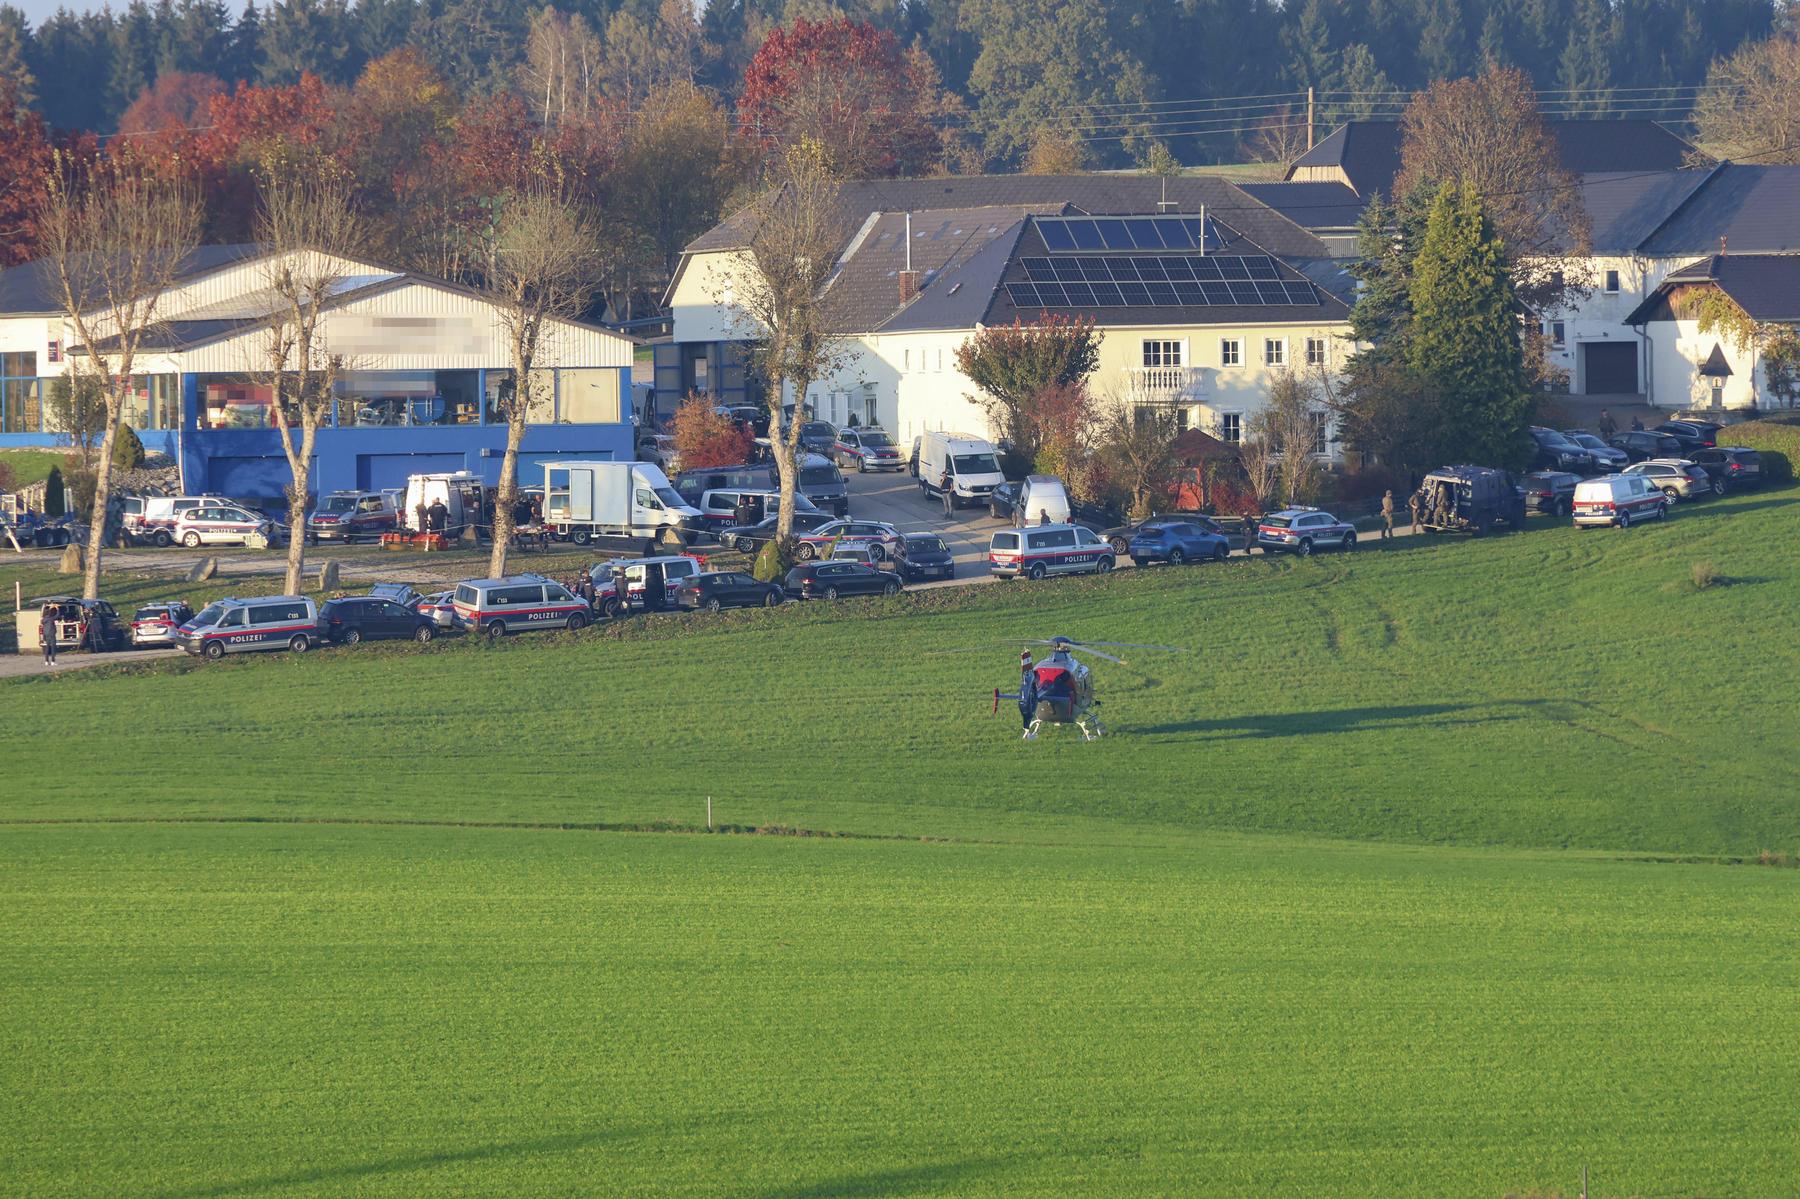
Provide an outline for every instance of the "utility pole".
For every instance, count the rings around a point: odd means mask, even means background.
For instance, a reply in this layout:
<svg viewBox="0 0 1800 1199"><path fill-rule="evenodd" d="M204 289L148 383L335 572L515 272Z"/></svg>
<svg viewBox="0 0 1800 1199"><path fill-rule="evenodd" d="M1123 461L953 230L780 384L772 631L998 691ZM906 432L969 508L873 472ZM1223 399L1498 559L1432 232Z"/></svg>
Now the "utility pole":
<svg viewBox="0 0 1800 1199"><path fill-rule="evenodd" d="M1307 147L1309 151L1314 147L1315 125L1315 88L1309 85L1307 89Z"/></svg>

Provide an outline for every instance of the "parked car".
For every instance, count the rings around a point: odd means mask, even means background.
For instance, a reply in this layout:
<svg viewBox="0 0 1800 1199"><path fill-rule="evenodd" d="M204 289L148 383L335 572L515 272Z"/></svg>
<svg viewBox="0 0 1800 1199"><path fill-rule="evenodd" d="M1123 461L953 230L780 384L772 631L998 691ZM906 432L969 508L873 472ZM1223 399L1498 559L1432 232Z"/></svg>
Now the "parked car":
<svg viewBox="0 0 1800 1199"><path fill-rule="evenodd" d="M858 471L899 471L907 464L892 439L883 429L871 427L846 427L838 430L834 448L835 457L840 466L853 468Z"/></svg>
<svg viewBox="0 0 1800 1199"><path fill-rule="evenodd" d="M1723 494L1725 489L1724 479L1712 480L1705 469L1686 459L1661 460L1657 459L1635 464L1622 473L1628 476L1641 475L1661 490L1671 504L1687 499L1695 499L1707 494Z"/></svg>
<svg viewBox="0 0 1800 1199"><path fill-rule="evenodd" d="M1572 512L1575 489L1581 477L1569 472L1534 472L1525 476L1523 482L1526 504L1531 511L1558 516L1568 516Z"/></svg>
<svg viewBox="0 0 1800 1199"><path fill-rule="evenodd" d="M672 479L672 486L684 500L696 506L706 491L718 489L746 489L769 491L778 489L778 482L773 465L760 463L725 467L697 468L683 471Z"/></svg>
<svg viewBox="0 0 1800 1199"><path fill-rule="evenodd" d="M602 562L589 569L589 577L595 588L594 609L609 619L633 607L645 607L653 572L660 572L664 588L665 606L677 605L679 586L702 572L702 561L694 555L665 555L631 559L621 559ZM622 604L618 593L616 574L624 575L626 592Z"/></svg>
<svg viewBox="0 0 1800 1199"><path fill-rule="evenodd" d="M379 538L382 534L394 531L399 524L395 492L375 492L340 491L323 495L305 519L305 534L309 542L340 540L347 543L357 538Z"/></svg>
<svg viewBox="0 0 1800 1199"><path fill-rule="evenodd" d="M1632 463L1658 458L1676 458L1682 456L1682 444L1670 434L1648 431L1634 430L1621 433L1608 440L1609 445L1625 452Z"/></svg>
<svg viewBox="0 0 1800 1199"><path fill-rule="evenodd" d="M717 534L719 542L749 555L758 552L762 545L774 537L779 516L771 515L751 525L726 527ZM827 513L798 511L794 514L793 529L796 535L807 533L838 519Z"/></svg>
<svg viewBox="0 0 1800 1199"><path fill-rule="evenodd" d="M1717 434L1723 426L1714 422L1698 419L1678 418L1656 426L1654 431L1671 436L1681 444L1683 452L1680 456L1688 458L1693 451L1715 447Z"/></svg>
<svg viewBox="0 0 1800 1199"><path fill-rule="evenodd" d="M997 485L987 498L990 514L994 519L1012 522L1023 481L1010 480Z"/></svg>
<svg viewBox="0 0 1800 1199"><path fill-rule="evenodd" d="M307 652L319 640L318 611L312 600L302 596L275 596L250 599L227 598L209 605L178 629L177 642L187 652L216 660L227 653L286 650L297 653Z"/></svg>
<svg viewBox="0 0 1800 1199"><path fill-rule="evenodd" d="M825 598L834 600L846 596L871 594L894 595L902 589L901 581L891 572L882 571L858 562L833 560L799 565L789 571L781 587L787 595L799 599Z"/></svg>
<svg viewBox="0 0 1800 1199"><path fill-rule="evenodd" d="M125 648L131 641L131 629L109 602L70 596L54 596L28 600L17 619L29 618L35 631L44 607L53 607L56 628L55 639L59 647L75 650L84 649L101 652L117 651Z"/></svg>
<svg viewBox="0 0 1800 1199"><path fill-rule="evenodd" d="M1483 537L1498 523L1505 523L1515 530L1524 529L1528 498L1511 473L1491 467L1459 465L1438 468L1425 476L1419 491L1422 504L1420 530L1426 533L1468 533Z"/></svg>
<svg viewBox="0 0 1800 1199"><path fill-rule="evenodd" d="M1669 499L1649 478L1639 474L1618 474L1583 481L1578 485L1574 499L1573 522L1579 529L1597 525L1615 525L1624 530L1635 521L1666 518Z"/></svg>
<svg viewBox="0 0 1800 1199"><path fill-rule="evenodd" d="M492 640L512 632L545 628L579 630L589 623L591 608L561 585L540 576L528 574L503 578L472 580L457 585L453 599L457 624L461 628L482 631Z"/></svg>
<svg viewBox="0 0 1800 1199"><path fill-rule="evenodd" d="M637 444L637 456L639 461L655 464L667 475L673 477L680 472L680 454L673 436L651 433L639 437Z"/></svg>
<svg viewBox="0 0 1800 1199"><path fill-rule="evenodd" d="M1531 465L1533 469L1567 471L1585 475L1595 473L1595 462L1587 450L1553 429L1533 425L1528 430L1535 447Z"/></svg>
<svg viewBox="0 0 1800 1199"><path fill-rule="evenodd" d="M1202 560L1225 561L1230 555L1229 541L1220 533L1194 522L1176 519L1147 522L1139 527L1129 544L1129 553L1135 565L1142 566L1152 562L1163 562L1173 565Z"/></svg>
<svg viewBox="0 0 1800 1199"><path fill-rule="evenodd" d="M901 577L910 580L932 578L950 579L955 577L955 566L952 554L941 537L934 534L907 534L894 550L893 558Z"/></svg>
<svg viewBox="0 0 1800 1199"><path fill-rule="evenodd" d="M433 619L415 608L392 600L372 595L335 598L327 601L319 610L319 626L324 639L335 644L355 644L365 640L394 639L411 639L423 643L431 641L437 628Z"/></svg>
<svg viewBox="0 0 1800 1199"><path fill-rule="evenodd" d="M876 569L898 574L898 569L885 549L873 541L857 539L844 539L834 543L828 561L848 561L866 564Z"/></svg>
<svg viewBox="0 0 1800 1199"><path fill-rule="evenodd" d="M807 420L801 426L798 434L800 447L805 450L823 456L829 456L834 452L836 440L836 431L832 425L827 422L818 420Z"/></svg>
<svg viewBox="0 0 1800 1199"><path fill-rule="evenodd" d="M441 591L422 596L414 603L415 610L431 619L434 627L440 630L448 630L454 627L455 617L453 601L455 591Z"/></svg>
<svg viewBox="0 0 1800 1199"><path fill-rule="evenodd" d="M228 503L221 495L204 494L197 496L152 496L128 498L122 520L122 526L126 534L137 540L147 540L160 548L174 544L175 525L180 515L195 508Z"/></svg>
<svg viewBox="0 0 1800 1199"><path fill-rule="evenodd" d="M1224 529L1208 514L1178 510L1165 513L1154 513L1143 521L1114 525L1099 532L1101 537L1108 542L1116 554L1123 556L1127 553L1130 541L1143 526L1168 521L1180 521L1197 525L1205 531L1224 535Z"/></svg>
<svg viewBox="0 0 1800 1199"><path fill-rule="evenodd" d="M678 604L683 607L718 612L721 608L755 606L774 607L783 602L785 595L780 585L759 581L746 572L720 571L698 574L682 582L676 592Z"/></svg>
<svg viewBox="0 0 1800 1199"><path fill-rule="evenodd" d="M192 619L194 613L189 605L181 601L168 601L141 606L136 610L130 623L130 639L133 646L141 648L158 646L173 647L177 644L176 635L181 625Z"/></svg>
<svg viewBox="0 0 1800 1199"><path fill-rule="evenodd" d="M1603 473L1611 473L1624 468L1630 461L1629 455L1624 451L1614 447L1596 435L1585 430L1564 430L1564 436L1587 451L1597 468Z"/></svg>
<svg viewBox="0 0 1800 1199"><path fill-rule="evenodd" d="M1022 576L1039 581L1048 574L1107 573L1114 568L1116 557L1107 543L1087 527L1068 524L1049 524L996 532L991 536L988 556L989 572L1005 580Z"/></svg>
<svg viewBox="0 0 1800 1199"><path fill-rule="evenodd" d="M849 504L847 484L839 469L829 458L817 453L801 454L797 465L799 474L798 489L817 509L832 512L841 517L847 515Z"/></svg>
<svg viewBox="0 0 1800 1199"><path fill-rule="evenodd" d="M225 544L249 545L258 538L271 545L277 542L278 536L274 522L262 514L238 507L211 504L193 508L182 513L175 522L173 537L179 543L191 549L204 545Z"/></svg>
<svg viewBox="0 0 1800 1199"><path fill-rule="evenodd" d="M1303 557L1310 556L1317 550L1335 548L1347 551L1354 549L1357 541L1355 527L1329 513L1311 508L1291 508L1262 516L1258 523L1256 545L1263 553L1290 552Z"/></svg>
<svg viewBox="0 0 1800 1199"><path fill-rule="evenodd" d="M873 546L872 557L878 561L885 557L899 545L903 537L893 525L883 522L855 520L838 520L825 523L798 537L795 552L802 562L823 554L827 546L834 540L853 538L869 542Z"/></svg>
<svg viewBox="0 0 1800 1199"><path fill-rule="evenodd" d="M1700 449L1693 454L1692 460L1706 471L1716 483L1722 483L1727 490L1758 488L1761 481L1761 460L1757 451L1746 447L1726 446Z"/></svg>

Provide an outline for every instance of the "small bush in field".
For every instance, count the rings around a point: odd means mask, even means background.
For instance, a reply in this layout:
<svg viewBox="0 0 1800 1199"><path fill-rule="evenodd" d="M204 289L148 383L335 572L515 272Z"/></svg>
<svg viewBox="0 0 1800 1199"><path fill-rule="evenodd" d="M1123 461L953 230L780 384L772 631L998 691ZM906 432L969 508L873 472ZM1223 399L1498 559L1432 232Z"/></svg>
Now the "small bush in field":
<svg viewBox="0 0 1800 1199"><path fill-rule="evenodd" d="M1696 590L1704 590L1723 582L1715 565L1710 562L1695 562L1691 568L1691 580Z"/></svg>

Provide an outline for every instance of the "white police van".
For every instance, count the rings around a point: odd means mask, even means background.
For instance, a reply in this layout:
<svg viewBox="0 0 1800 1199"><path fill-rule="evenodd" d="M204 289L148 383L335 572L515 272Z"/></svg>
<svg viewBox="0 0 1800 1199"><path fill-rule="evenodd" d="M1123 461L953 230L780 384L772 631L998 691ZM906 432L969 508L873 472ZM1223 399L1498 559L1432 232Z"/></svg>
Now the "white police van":
<svg viewBox="0 0 1800 1199"><path fill-rule="evenodd" d="M525 574L503 578L465 581L456 587L452 601L455 623L465 630L480 630L494 639L512 632L546 628L580 630L591 620L591 608L560 584L536 575Z"/></svg>
<svg viewBox="0 0 1800 1199"><path fill-rule="evenodd" d="M189 653L215 660L228 653L285 649L297 653L304 653L321 640L315 603L303 596L276 596L246 599L228 598L214 602L180 626L171 640Z"/></svg>
<svg viewBox="0 0 1800 1199"><path fill-rule="evenodd" d="M988 554L990 573L1001 578L1025 577L1035 580L1050 574L1107 573L1113 569L1116 559L1109 544L1085 527L1068 524L1051 524L993 533Z"/></svg>

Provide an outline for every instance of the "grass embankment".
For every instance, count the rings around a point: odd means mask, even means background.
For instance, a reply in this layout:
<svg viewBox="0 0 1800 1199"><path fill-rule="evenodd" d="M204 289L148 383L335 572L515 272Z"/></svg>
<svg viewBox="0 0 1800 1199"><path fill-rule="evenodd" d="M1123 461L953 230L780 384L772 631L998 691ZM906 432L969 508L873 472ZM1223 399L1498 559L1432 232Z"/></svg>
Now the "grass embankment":
<svg viewBox="0 0 1800 1199"><path fill-rule="evenodd" d="M630 621L625 629L515 639L493 650L477 643L190 663L118 677L14 683L17 699L60 736L18 743L9 755L30 783L10 812L38 816L276 816L633 823L700 820L709 793L724 821L870 833L987 836L1138 826L1259 830L1330 837L1729 854L1793 848L1800 763L1790 751L1800 653L1785 633L1800 595L1800 560L1791 533L1800 495L1773 493L1684 508L1665 525L1618 532L1545 527L1484 541L1411 541L1349 555L1161 570L730 615ZM1013 650L935 654L1047 633L1190 646L1189 655L1134 654L1130 668L1098 664L1104 715L1116 736L1089 746L1066 736L1019 744L1016 714L989 715L991 689L1013 683ZM1695 592L1687 581L1701 560L1732 583ZM66 746L89 747L71 766Z"/></svg>
<svg viewBox="0 0 1800 1199"><path fill-rule="evenodd" d="M1546 528L1485 541L1413 542L1308 562L1262 560L699 618L660 618L582 634L160 664L0 685L13 728L0 781L0 1163L9 1186L29 1194L199 1196L332 1194L1109 1195L1573 1195L1584 1162L1597 1196L1787 1195L1800 1166L1791 1120L1800 870L1668 862L1797 848L1793 618L1800 587L1793 492L1682 508L1670 523L1618 533ZM1016 717L987 710L1017 651L936 652L1052 632L1195 648L1099 669L1112 738L1019 743ZM699 823L710 793L720 821L947 840L653 835L373 822ZM85 823L197 819L350 823ZM1696 561L1726 581L1694 587Z"/></svg>
<svg viewBox="0 0 1800 1199"><path fill-rule="evenodd" d="M0 463L11 468L13 487L21 488L44 481L52 469L62 465L69 454L68 450L6 449L0 451Z"/></svg>
<svg viewBox="0 0 1800 1199"><path fill-rule="evenodd" d="M1610 863L1508 852L1282 845L1226 838L1177 850L267 826L12 829L0 845L0 1040L5 1043L0 1162L19 1193L181 1196L567 1194L790 1196L1008 1194L1572 1195L1584 1162L1597 1195L1787 1195L1800 1164L1791 1121L1796 934L1793 871Z"/></svg>

